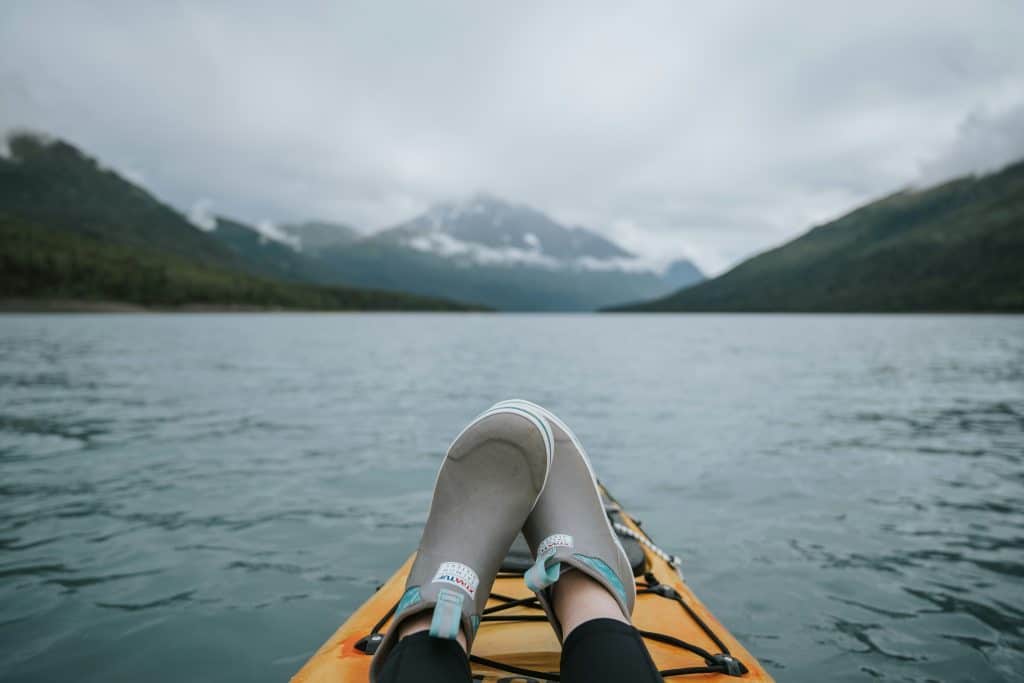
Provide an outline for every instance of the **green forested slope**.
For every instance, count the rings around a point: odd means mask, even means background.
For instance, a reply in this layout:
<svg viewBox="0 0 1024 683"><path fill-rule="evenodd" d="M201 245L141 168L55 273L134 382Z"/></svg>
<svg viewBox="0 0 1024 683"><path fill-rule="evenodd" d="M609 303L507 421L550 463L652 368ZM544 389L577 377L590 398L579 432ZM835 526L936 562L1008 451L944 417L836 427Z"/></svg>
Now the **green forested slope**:
<svg viewBox="0 0 1024 683"><path fill-rule="evenodd" d="M462 306L441 300L395 293L351 288L313 286L262 279L232 270L202 265L177 256L121 244L111 244L77 233L26 224L21 220L0 214L0 299L37 299L126 302L148 307L169 308L194 305L315 310L462 310Z"/></svg>
<svg viewBox="0 0 1024 683"><path fill-rule="evenodd" d="M287 254L251 249L244 239L258 239L258 234L228 220L218 226L233 238L226 242L193 226L184 216L68 144L29 134L19 134L8 137L10 157L0 157L0 298L41 301L47 299L124 302L145 306L170 307L191 305L234 306L330 310L359 309L459 310L466 307L439 299L350 287L320 286L303 282L297 255L281 247Z"/></svg>
<svg viewBox="0 0 1024 683"><path fill-rule="evenodd" d="M216 217L214 229L209 233L237 257L244 262L248 271L260 276L278 279L310 282L312 278L309 272L308 258L284 244L267 238L256 229L244 223L223 217Z"/></svg>
<svg viewBox="0 0 1024 683"><path fill-rule="evenodd" d="M69 231L110 243L144 247L172 254L209 265L242 267L241 263L215 239L193 226L180 214L139 187L100 165L71 145L59 140L51 140L31 134L14 134L7 139L11 158L0 158L0 211L9 216L16 216L31 224Z"/></svg>
<svg viewBox="0 0 1024 683"><path fill-rule="evenodd" d="M831 223L814 228L800 238L748 260L723 275L657 300L616 308L625 311L1024 311L1024 161L991 175L958 179L926 190L900 192L859 209Z"/></svg>

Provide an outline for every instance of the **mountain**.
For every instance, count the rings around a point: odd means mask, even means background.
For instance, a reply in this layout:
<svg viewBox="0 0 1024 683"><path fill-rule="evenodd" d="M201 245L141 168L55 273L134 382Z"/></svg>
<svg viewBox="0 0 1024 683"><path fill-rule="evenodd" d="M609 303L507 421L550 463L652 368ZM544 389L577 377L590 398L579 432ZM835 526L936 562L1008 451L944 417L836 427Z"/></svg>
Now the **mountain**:
<svg viewBox="0 0 1024 683"><path fill-rule="evenodd" d="M15 134L8 137L9 158L0 157L0 212L20 218L32 224L53 227L116 244L145 248L175 255L207 265L242 267L241 263L217 241L202 233L177 212L155 198L145 190L107 169L66 142L32 134Z"/></svg>
<svg viewBox="0 0 1024 683"><path fill-rule="evenodd" d="M703 281L705 278L702 272L691 262L687 260L677 260L670 263L662 274L662 279L667 287L674 291L694 284Z"/></svg>
<svg viewBox="0 0 1024 683"><path fill-rule="evenodd" d="M349 284L401 290L471 302L508 310L591 310L605 305L664 294L676 287L703 279L699 271L689 262L676 263L668 269L669 276L610 241L584 228L563 226L537 210L482 194L465 201L439 204L412 220L345 246L324 248L317 252L319 280L341 277Z"/></svg>
<svg viewBox="0 0 1024 683"><path fill-rule="evenodd" d="M749 259L723 275L656 300L617 308L622 311L835 311L839 312L898 311L1024 311L1024 160L990 175L964 177L922 191L902 191L867 205L779 247Z"/></svg>
<svg viewBox="0 0 1024 683"><path fill-rule="evenodd" d="M88 303L124 303L159 309L193 308L335 310L467 310L465 306L441 300L398 293L339 287L323 287L254 277L231 269L211 267L170 254L108 242L75 232L23 222L0 213L0 241L5 246L0 252L0 308L20 310L89 310Z"/></svg>
<svg viewBox="0 0 1024 683"><path fill-rule="evenodd" d="M437 205L422 215L369 237L345 225L314 221L276 226L253 226L229 217L217 217L209 230L199 229L171 207L63 141L23 134L9 138L10 158L0 158L0 217L6 218L5 230L61 230L81 237L81 241L46 238L51 248L72 248L121 263L117 270L124 279L133 277L126 254L135 248L139 262L166 259L179 278L212 279L191 269L192 265L283 283L415 293L419 297L469 302L471 306L519 310L584 310L662 295L704 277L686 260L659 269L584 227L565 227L535 209L484 195ZM28 281L42 286L38 273L19 285L20 292ZM104 297L127 290L106 287ZM219 297L236 290L221 287ZM53 277L70 277L62 269Z"/></svg>
<svg viewBox="0 0 1024 683"><path fill-rule="evenodd" d="M568 228L557 223L543 213L524 205L510 203L485 194L479 194L465 202L438 204L422 215L377 235L374 239L381 243L398 244L426 252L455 257L462 263L544 264L552 266L579 265L585 267L587 259L597 262L633 258L631 254L598 235L580 227Z"/></svg>
<svg viewBox="0 0 1024 683"><path fill-rule="evenodd" d="M361 235L355 228L343 224L320 221L308 221L303 223L280 225L279 230L288 236L293 237L300 250L305 253L314 253L325 248L347 245L360 239Z"/></svg>
<svg viewBox="0 0 1024 683"><path fill-rule="evenodd" d="M257 274L273 278L298 281L308 281L307 264L301 253L296 251L297 243L289 243L274 239L262 233L256 228L236 220L217 215L213 228L208 234L216 239L241 261L246 264L246 269Z"/></svg>
<svg viewBox="0 0 1024 683"><path fill-rule="evenodd" d="M30 134L18 134L8 137L9 157L0 157L0 301L20 300L19 307L32 307L31 301L110 301L157 307L206 306L293 308L324 310L355 309L461 309L465 306L431 298L395 293L293 282L306 279L294 249L272 250L251 240L253 231L241 223L219 218L212 235L196 228L181 215L141 188L100 165L68 143Z"/></svg>

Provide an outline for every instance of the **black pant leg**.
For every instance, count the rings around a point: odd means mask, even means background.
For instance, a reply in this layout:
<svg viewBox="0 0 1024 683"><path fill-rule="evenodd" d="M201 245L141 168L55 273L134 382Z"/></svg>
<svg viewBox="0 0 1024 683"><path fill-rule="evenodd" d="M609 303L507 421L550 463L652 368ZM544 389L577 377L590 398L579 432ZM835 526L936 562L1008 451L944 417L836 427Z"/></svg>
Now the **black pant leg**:
<svg viewBox="0 0 1024 683"><path fill-rule="evenodd" d="M571 632L564 642L561 660L561 683L662 683L663 679L659 674L640 636L633 626L611 619L594 619L579 626Z"/></svg>
<svg viewBox="0 0 1024 683"><path fill-rule="evenodd" d="M380 673L378 683L471 683L471 672L466 654L457 641L430 637L428 632L424 631L404 638L399 642L389 654Z"/></svg>

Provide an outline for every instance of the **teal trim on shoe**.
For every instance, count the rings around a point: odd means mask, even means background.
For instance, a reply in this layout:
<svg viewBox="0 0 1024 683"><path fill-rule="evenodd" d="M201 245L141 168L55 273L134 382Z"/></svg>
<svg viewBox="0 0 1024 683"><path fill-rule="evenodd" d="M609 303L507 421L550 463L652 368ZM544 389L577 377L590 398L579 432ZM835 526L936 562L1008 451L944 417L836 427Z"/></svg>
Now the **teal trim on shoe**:
<svg viewBox="0 0 1024 683"><path fill-rule="evenodd" d="M420 589L418 586L413 586L406 590L396 608L396 614L417 603L423 600L422 599Z"/></svg>
<svg viewBox="0 0 1024 683"><path fill-rule="evenodd" d="M541 591L555 583L558 579L560 575L561 562L555 562L548 566L546 564L547 560L553 556L555 552L550 552L538 557L534 564L524 573L524 580L528 589L536 593Z"/></svg>
<svg viewBox="0 0 1024 683"><path fill-rule="evenodd" d="M438 593L429 632L432 637L451 640L456 638L460 629L462 614L462 606L464 599L464 593L441 589Z"/></svg>
<svg viewBox="0 0 1024 683"><path fill-rule="evenodd" d="M607 581L608 585L616 591L624 603L626 600L626 592L622 582L614 570L601 559L575 553L573 557L596 571Z"/></svg>

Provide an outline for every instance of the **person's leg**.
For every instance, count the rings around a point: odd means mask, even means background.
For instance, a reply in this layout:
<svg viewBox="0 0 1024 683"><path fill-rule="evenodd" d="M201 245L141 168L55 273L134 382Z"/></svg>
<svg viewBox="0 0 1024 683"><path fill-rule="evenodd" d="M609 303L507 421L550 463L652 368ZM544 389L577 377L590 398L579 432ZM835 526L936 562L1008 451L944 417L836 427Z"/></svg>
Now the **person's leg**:
<svg viewBox="0 0 1024 683"><path fill-rule="evenodd" d="M662 683L663 679L657 670L642 639L635 628L618 620L601 618L588 621L580 625L564 642L561 660L561 683Z"/></svg>
<svg viewBox="0 0 1024 683"><path fill-rule="evenodd" d="M512 403L542 413L551 426L555 442L554 455L545 488L522 530L537 561L524 575L527 586L536 594L563 645L561 680L568 683L641 682L661 680L646 648L630 619L636 596L632 568L608 519L595 475L580 441L563 421L542 407L520 401Z"/></svg>
<svg viewBox="0 0 1024 683"><path fill-rule="evenodd" d="M433 613L429 611L410 616L398 625L399 641L378 674L377 683L471 683L471 671L468 663L466 638L461 628L454 640L434 638L429 635Z"/></svg>
<svg viewBox="0 0 1024 683"><path fill-rule="evenodd" d="M661 683L661 678L639 634L623 614L619 604L606 588L589 577L577 571L570 571L561 577L553 587L553 606L565 633L561 661L561 682L566 683Z"/></svg>
<svg viewBox="0 0 1024 683"><path fill-rule="evenodd" d="M389 655L376 677L377 683L471 683L471 672L463 643L450 640L431 637L427 630L421 630L402 638Z"/></svg>
<svg viewBox="0 0 1024 683"><path fill-rule="evenodd" d="M596 619L613 619L629 626L629 621L623 614L616 599L600 584L578 571L571 571L564 574L552 588L554 609L562 626L564 635L567 639L574 630L585 622Z"/></svg>
<svg viewBox="0 0 1024 683"><path fill-rule="evenodd" d="M401 623L399 627L399 637L403 639L421 632L425 632L429 631L432 620L432 612L425 612L410 617ZM460 627L455 639L460 646L464 655L467 651L467 642L463 631Z"/></svg>
<svg viewBox="0 0 1024 683"><path fill-rule="evenodd" d="M449 448L436 480L433 498L416 556L406 579L406 588L371 662L370 680L375 683L411 683L415 681L464 681L469 679L467 656L495 577L508 549L539 496L551 461L553 437L545 420L525 409L496 407L484 412L459 434Z"/></svg>

